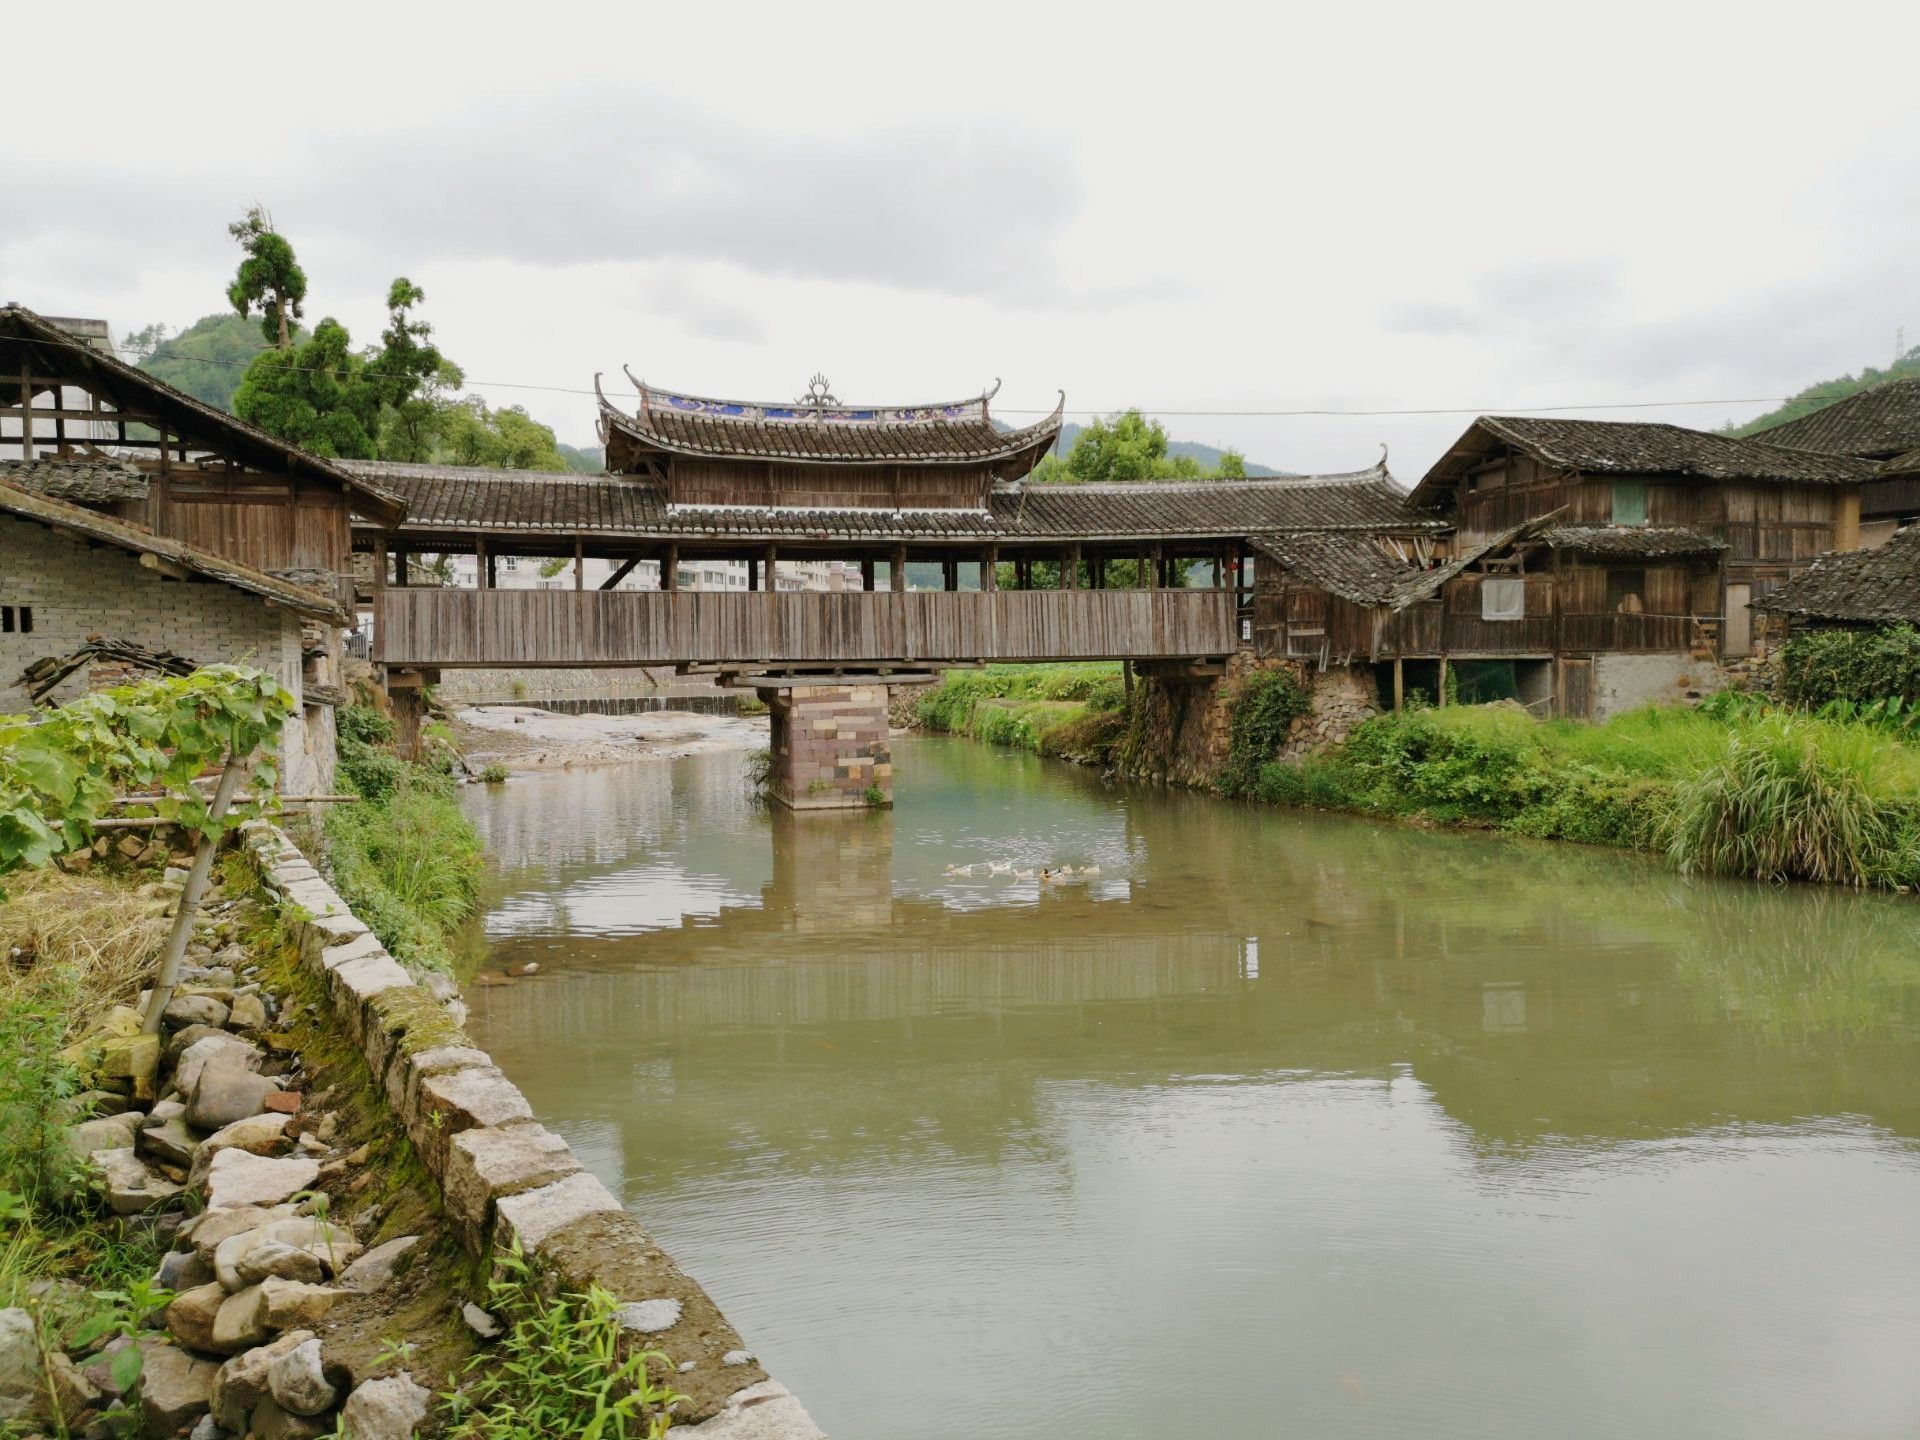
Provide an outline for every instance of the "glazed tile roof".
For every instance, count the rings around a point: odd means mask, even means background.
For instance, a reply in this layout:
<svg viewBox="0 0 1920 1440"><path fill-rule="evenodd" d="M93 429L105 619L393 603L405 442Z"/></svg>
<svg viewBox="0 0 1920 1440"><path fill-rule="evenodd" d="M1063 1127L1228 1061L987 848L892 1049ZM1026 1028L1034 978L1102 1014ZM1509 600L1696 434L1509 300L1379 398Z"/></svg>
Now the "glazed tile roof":
<svg viewBox="0 0 1920 1440"><path fill-rule="evenodd" d="M1891 380L1834 402L1814 412L1760 431L1752 438L1772 444L1825 453L1882 458L1920 447L1920 379Z"/></svg>
<svg viewBox="0 0 1920 1440"><path fill-rule="evenodd" d="M69 502L28 491L0 480L0 513L36 522L94 541L115 546L132 554L153 556L272 601L304 615L350 624L352 618L334 598L126 521L119 520Z"/></svg>
<svg viewBox="0 0 1920 1440"><path fill-rule="evenodd" d="M1551 548L1601 557L1656 558L1712 554L1728 549L1727 542L1716 537L1681 527L1633 526L1564 526L1545 530L1541 537Z"/></svg>
<svg viewBox="0 0 1920 1440"><path fill-rule="evenodd" d="M1435 506L1443 503L1466 472L1506 445L1555 468L1593 475L1672 476L1711 482L1754 481L1818 485L1854 485L1874 478L1877 470L1870 462L1660 423L1526 417L1480 416L1414 489L1412 504Z"/></svg>
<svg viewBox="0 0 1920 1440"><path fill-rule="evenodd" d="M1842 623L1920 623L1920 526L1910 526L1897 532L1886 544L1875 550L1824 554L1800 574L1776 586L1753 604L1753 608L1812 620Z"/></svg>
<svg viewBox="0 0 1920 1440"><path fill-rule="evenodd" d="M1064 412L1059 408L1038 424L1003 432L990 419L988 405L992 392L966 400L907 405L845 406L830 398L787 404L722 400L676 393L638 383L642 402L634 413L623 412L601 397L602 436L615 452L655 450L690 456L783 460L798 463L869 464L975 464L1024 456L1035 462L1057 438ZM621 454L615 454L614 469L628 468ZM622 436L630 445L614 444Z"/></svg>
<svg viewBox="0 0 1920 1440"><path fill-rule="evenodd" d="M812 510L747 507L668 507L662 488L644 478L362 462L341 463L403 496L410 512L399 533L494 533L636 535L685 538L909 540L1085 539L1244 536L1266 531L1340 529L1418 533L1438 528L1438 521L1408 512L1404 495L1382 466L1342 475L1233 481L1009 486L994 489L984 509L893 512L877 508Z"/></svg>
<svg viewBox="0 0 1920 1440"><path fill-rule="evenodd" d="M115 459L44 457L32 461L0 460L0 481L43 495L84 505L108 505L128 500L145 499L149 490L149 479L142 471L123 461Z"/></svg>

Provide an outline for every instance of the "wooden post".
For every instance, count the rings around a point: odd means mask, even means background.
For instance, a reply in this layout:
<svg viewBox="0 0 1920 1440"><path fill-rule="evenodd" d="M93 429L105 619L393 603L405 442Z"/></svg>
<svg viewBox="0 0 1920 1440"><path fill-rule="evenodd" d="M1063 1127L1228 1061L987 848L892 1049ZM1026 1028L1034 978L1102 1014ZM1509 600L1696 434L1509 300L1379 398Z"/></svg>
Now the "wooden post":
<svg viewBox="0 0 1920 1440"><path fill-rule="evenodd" d="M860 560L860 570L862 591L869 593L875 589L876 569L875 561L870 557Z"/></svg>
<svg viewBox="0 0 1920 1440"><path fill-rule="evenodd" d="M758 558L752 556L747 560L748 572L748 592L756 592L760 587L760 564Z"/></svg>
<svg viewBox="0 0 1920 1440"><path fill-rule="evenodd" d="M890 589L896 593L903 593L907 590L906 561L907 550L904 544L897 544L894 548L890 564Z"/></svg>
<svg viewBox="0 0 1920 1440"><path fill-rule="evenodd" d="M1081 546L1076 543L1067 547L1062 566L1062 583L1061 588L1071 590L1079 588L1081 557Z"/></svg>
<svg viewBox="0 0 1920 1440"><path fill-rule="evenodd" d="M1404 684L1403 661L1401 657L1396 655L1393 661L1392 675L1393 679L1393 709L1396 713L1402 710L1404 699Z"/></svg>
<svg viewBox="0 0 1920 1440"><path fill-rule="evenodd" d="M1165 588L1165 571L1164 550L1161 542L1155 542L1151 548L1150 561L1142 561L1143 571L1149 562L1151 566L1151 588ZM1143 578L1143 584L1148 582Z"/></svg>
<svg viewBox="0 0 1920 1440"><path fill-rule="evenodd" d="M957 592L959 587L958 561L951 556L943 560L943 590L948 593Z"/></svg>
<svg viewBox="0 0 1920 1440"><path fill-rule="evenodd" d="M993 593L997 591L998 585L997 579L998 547L990 544L985 550L981 564L981 582L980 587L983 593Z"/></svg>
<svg viewBox="0 0 1920 1440"><path fill-rule="evenodd" d="M584 590L584 540L576 539L574 550L574 590L579 591Z"/></svg>
<svg viewBox="0 0 1920 1440"><path fill-rule="evenodd" d="M240 757L230 752L206 815L212 832L201 835L176 912L142 1024L143 1034L159 1034L163 1016L177 986L182 960L192 933L194 919L204 894L219 834L218 822L224 818L237 791L252 769L252 756Z"/></svg>
<svg viewBox="0 0 1920 1440"><path fill-rule="evenodd" d="M678 568L679 548L677 542L671 542L666 546L661 560L660 589L664 592L672 593L678 590Z"/></svg>
<svg viewBox="0 0 1920 1440"><path fill-rule="evenodd" d="M1438 659L1437 686L1438 690L1437 705L1441 708L1445 708L1447 704L1447 686L1449 662L1447 656L1443 655Z"/></svg>
<svg viewBox="0 0 1920 1440"><path fill-rule="evenodd" d="M396 588L406 588L409 584L410 553L404 549L396 549L394 553L395 563L395 576L394 583Z"/></svg>
<svg viewBox="0 0 1920 1440"><path fill-rule="evenodd" d="M372 589L376 592L384 590L389 582L391 559L387 540L384 534L374 540L374 556Z"/></svg>

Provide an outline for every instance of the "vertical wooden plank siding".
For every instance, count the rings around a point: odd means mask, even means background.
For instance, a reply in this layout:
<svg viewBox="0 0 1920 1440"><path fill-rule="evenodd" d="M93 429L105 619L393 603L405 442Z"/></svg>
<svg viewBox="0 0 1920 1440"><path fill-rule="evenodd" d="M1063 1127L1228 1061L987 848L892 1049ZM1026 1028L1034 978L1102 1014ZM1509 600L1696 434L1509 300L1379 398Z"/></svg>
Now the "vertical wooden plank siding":
<svg viewBox="0 0 1920 1440"><path fill-rule="evenodd" d="M1236 647L1233 593L1225 591L1125 590L950 592L818 592L782 593L417 589L385 591L374 649L381 663L444 666L572 666L771 661L775 663L1170 658L1228 654Z"/></svg>

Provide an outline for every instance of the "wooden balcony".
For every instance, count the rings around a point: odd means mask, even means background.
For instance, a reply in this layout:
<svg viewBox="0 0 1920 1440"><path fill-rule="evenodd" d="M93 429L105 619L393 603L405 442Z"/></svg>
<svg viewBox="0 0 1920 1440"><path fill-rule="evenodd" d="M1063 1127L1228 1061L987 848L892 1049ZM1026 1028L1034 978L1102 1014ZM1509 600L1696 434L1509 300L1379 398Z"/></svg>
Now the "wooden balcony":
<svg viewBox="0 0 1920 1440"><path fill-rule="evenodd" d="M388 665L427 667L567 667L734 663L807 665L1107 659L1181 659L1228 655L1237 645L1236 595L1230 590L1073 590L1069 591L766 593L388 588L377 595L372 659Z"/></svg>

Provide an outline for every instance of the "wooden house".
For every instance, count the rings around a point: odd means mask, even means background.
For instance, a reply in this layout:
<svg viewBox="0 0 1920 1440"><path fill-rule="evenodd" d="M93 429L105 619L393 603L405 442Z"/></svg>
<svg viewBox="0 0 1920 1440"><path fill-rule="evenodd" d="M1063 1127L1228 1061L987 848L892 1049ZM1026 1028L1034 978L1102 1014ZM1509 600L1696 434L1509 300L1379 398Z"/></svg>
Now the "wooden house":
<svg viewBox="0 0 1920 1440"><path fill-rule="evenodd" d="M47 515L17 513L10 533L27 536L23 523L61 524L82 543L43 554L18 540L0 559L0 618L28 607L39 619L38 660L78 637L137 640L146 633L174 637L167 648L195 663L253 659L274 670L303 700L306 739L321 787L331 782L333 706L340 696L341 629L351 620L353 521L388 527L404 516L405 505L387 490L196 400L117 358L101 322L49 320L14 303L0 306L0 478L17 512L25 495L47 502ZM141 561L176 588L135 590L70 584L64 571L103 545L131 546L146 536ZM248 624L230 623L232 575L243 575L257 601L302 621L290 658ZM60 599L33 605L20 597L56 579ZM19 687L17 674L0 674L0 694ZM9 656L31 647L16 627ZM149 601L173 612L161 617L144 612Z"/></svg>
<svg viewBox="0 0 1920 1440"><path fill-rule="evenodd" d="M1776 587L1754 607L1780 618L1793 631L1812 629L1865 629L1897 624L1920 626L1920 523L1899 529L1878 548L1822 556L1793 578Z"/></svg>
<svg viewBox="0 0 1920 1440"><path fill-rule="evenodd" d="M1887 541L1897 529L1920 519L1920 378L1885 382L1758 433L1754 438L1770 444L1879 462L1879 474L1862 485L1860 509L1860 547L1872 548Z"/></svg>
<svg viewBox="0 0 1920 1440"><path fill-rule="evenodd" d="M268 573L304 572L304 579L350 598L339 578L351 574L352 517L390 526L404 514L404 504L383 488L216 409L127 364L103 346L90 321L53 322L15 304L0 306L0 466L17 467L28 484L33 481L33 461L106 462L115 476L73 493L46 491Z"/></svg>
<svg viewBox="0 0 1920 1440"><path fill-rule="evenodd" d="M1449 662L1498 662L1511 667L1510 691L1573 716L1601 716L1623 706L1710 689L1716 665L1745 658L1754 646L1749 604L1827 551L1857 546L1860 486L1878 473L1874 462L1817 454L1661 424L1482 416L1447 452L1407 498L1410 511L1445 522L1451 534L1423 556L1396 540L1350 538L1336 554L1328 541L1269 535L1255 542L1275 563L1262 572L1254 626L1270 652L1391 666L1396 695L1410 682L1441 695Z"/></svg>

